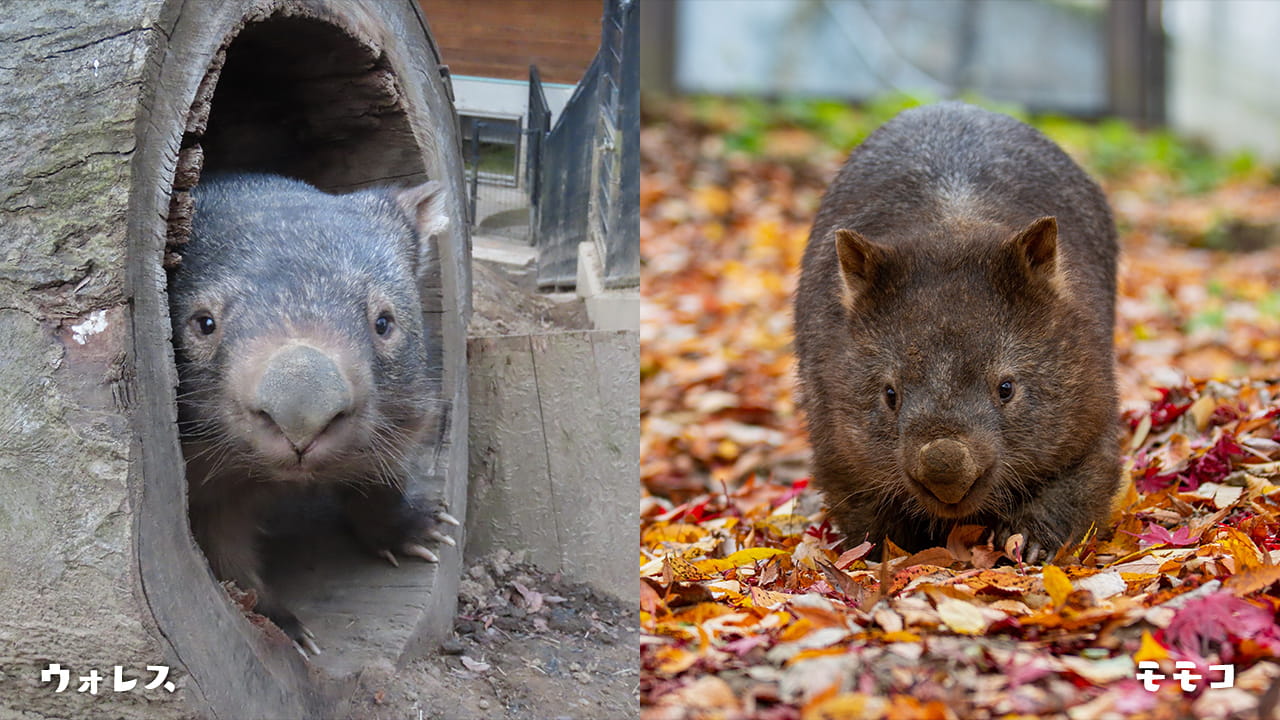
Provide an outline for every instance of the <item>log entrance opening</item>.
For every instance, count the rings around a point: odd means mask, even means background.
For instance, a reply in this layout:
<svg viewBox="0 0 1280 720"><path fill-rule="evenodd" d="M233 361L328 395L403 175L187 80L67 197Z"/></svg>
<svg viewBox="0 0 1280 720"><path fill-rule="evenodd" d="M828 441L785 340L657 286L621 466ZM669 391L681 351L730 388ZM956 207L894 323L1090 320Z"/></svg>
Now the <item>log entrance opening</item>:
<svg viewBox="0 0 1280 720"><path fill-rule="evenodd" d="M165 266L179 264L194 210L191 193L202 174L212 172L268 172L300 179L334 194L374 185L404 186L439 178L452 196L449 207L458 207L457 184L449 181L458 159L450 143L455 122L447 100L413 87L409 93L397 71L415 70L409 80L427 86L418 64L431 59L398 57L391 45L398 28L384 26L383 10L354 5L290 2L252 4L211 56L187 115L170 200ZM456 577L440 588L439 575L456 575L460 548L440 547L441 567L409 558L397 568L362 551L342 523L335 506L309 496L304 512L272 515L270 540L264 546L265 580L314 634L323 652L309 661L330 677L349 677L375 661L407 658L437 628L442 612L452 614ZM453 406L465 393L465 368L462 332L466 289L457 284L461 230L439 240L454 247L437 249L421 289L431 372L441 392L439 428L414 459L418 481L455 514L465 513L465 488L465 462L455 462L466 434L465 409ZM451 594L446 600L432 595L437 590Z"/></svg>
<svg viewBox="0 0 1280 720"><path fill-rule="evenodd" d="M197 97L195 109L208 102L208 125L201 138L207 170L259 170L296 177L334 193L374 183L405 181L421 177L426 172L403 105L397 79L381 50L356 40L336 26L310 17L277 16L247 24L228 46L211 98Z"/></svg>

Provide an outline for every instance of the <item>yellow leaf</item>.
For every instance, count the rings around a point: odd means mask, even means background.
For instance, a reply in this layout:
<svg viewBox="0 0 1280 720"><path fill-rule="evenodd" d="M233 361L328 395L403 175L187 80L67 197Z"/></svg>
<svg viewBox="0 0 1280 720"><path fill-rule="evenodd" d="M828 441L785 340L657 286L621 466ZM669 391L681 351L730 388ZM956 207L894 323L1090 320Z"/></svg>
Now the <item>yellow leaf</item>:
<svg viewBox="0 0 1280 720"><path fill-rule="evenodd" d="M1218 529L1213 541L1218 544L1234 558L1236 563L1235 570L1238 573L1244 570L1262 565L1261 556L1254 542L1246 535L1235 528L1223 527Z"/></svg>
<svg viewBox="0 0 1280 720"><path fill-rule="evenodd" d="M1198 431L1203 432L1208 426L1209 421L1217 406L1217 399L1211 395L1204 395L1195 401L1189 409L1189 412L1194 419Z"/></svg>
<svg viewBox="0 0 1280 720"><path fill-rule="evenodd" d="M807 516L795 514L772 515L760 522L760 525L771 529L780 536L787 537L803 534L808 528L811 522Z"/></svg>
<svg viewBox="0 0 1280 720"><path fill-rule="evenodd" d="M1052 565L1045 565L1043 572L1043 579L1046 590L1053 602L1055 608L1062 608L1068 595L1072 592L1072 585L1065 572L1056 566Z"/></svg>
<svg viewBox="0 0 1280 720"><path fill-rule="evenodd" d="M724 215L729 211L731 204L731 198L728 192L717 186L703 186L696 189L693 194L693 203L708 213L714 215Z"/></svg>
<svg viewBox="0 0 1280 720"><path fill-rule="evenodd" d="M909 631L901 630L902 631L887 632L880 636L880 639L886 642L919 642L921 637Z"/></svg>
<svg viewBox="0 0 1280 720"><path fill-rule="evenodd" d="M730 439L723 439L717 446L716 451L716 455L720 458L726 461L733 461L740 455L741 451L740 447Z"/></svg>
<svg viewBox="0 0 1280 720"><path fill-rule="evenodd" d="M733 553L726 558L705 560L696 563L699 569L717 572L747 565L779 555L786 554L786 551L774 548L757 547L744 549Z"/></svg>
<svg viewBox="0 0 1280 720"><path fill-rule="evenodd" d="M737 551L723 560L731 560L736 569L743 565L749 565L753 562L760 560L767 560L775 555L786 555L787 551L783 550L779 550L775 547L749 547L744 550Z"/></svg>
<svg viewBox="0 0 1280 720"><path fill-rule="evenodd" d="M706 535L707 531L696 525L684 523L676 523L672 524L662 524L651 528L645 532L642 544L647 545L654 545L662 542L693 543Z"/></svg>
<svg viewBox="0 0 1280 720"><path fill-rule="evenodd" d="M706 580L711 577L694 564L677 555L669 555L664 558L664 582L685 582Z"/></svg>
<svg viewBox="0 0 1280 720"><path fill-rule="evenodd" d="M970 635L977 635L986 630L988 623L979 608L967 601L948 598L939 598L937 605L937 610L941 619L953 632Z"/></svg>
<svg viewBox="0 0 1280 720"><path fill-rule="evenodd" d="M773 591L758 587L750 587L750 597L752 605L763 608L772 608L791 600L794 596L789 594Z"/></svg>
<svg viewBox="0 0 1280 720"><path fill-rule="evenodd" d="M1142 635L1140 648L1133 656L1134 662L1153 661L1166 660L1169 656L1167 650L1156 641L1154 639L1149 631L1144 630Z"/></svg>
<svg viewBox="0 0 1280 720"><path fill-rule="evenodd" d="M795 622L783 629L779 636L780 642L790 642L798 639L806 635L814 629L813 623L804 618L800 618Z"/></svg>

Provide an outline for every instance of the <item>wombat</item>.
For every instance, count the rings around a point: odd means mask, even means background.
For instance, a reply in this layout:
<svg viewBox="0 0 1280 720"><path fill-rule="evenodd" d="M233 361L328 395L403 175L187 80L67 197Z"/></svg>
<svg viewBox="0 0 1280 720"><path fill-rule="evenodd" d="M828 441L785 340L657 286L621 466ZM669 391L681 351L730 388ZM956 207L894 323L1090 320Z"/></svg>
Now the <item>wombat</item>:
<svg viewBox="0 0 1280 720"><path fill-rule="evenodd" d="M1002 544L1015 532L1025 536L1023 559L1036 563L1106 519L1119 481L1117 399L1113 370L1113 338L1117 242L1110 209L1099 187L1051 140L1015 119L957 102L906 110L870 135L850 156L824 196L808 241L794 307L799 386L813 451L812 473L833 521L851 543L889 539L910 552L942 544L956 524L981 524Z"/></svg>
<svg viewBox="0 0 1280 720"><path fill-rule="evenodd" d="M195 211L191 237L171 278L170 305L179 380L179 419L189 487L189 511L193 532L216 577L257 593L259 610L304 648L318 653L312 635L261 579L258 529L268 505L307 486L330 486L338 493L355 536L369 549L396 564L396 553L437 560L424 543L433 540L454 544L437 523L458 524L447 512L431 512L409 484L408 456L438 422L440 387L430 367L418 281L428 269L431 241L449 225L444 196L437 181L402 190L372 189L339 196L326 194L302 182L271 175L228 174L207 177L194 189Z"/></svg>

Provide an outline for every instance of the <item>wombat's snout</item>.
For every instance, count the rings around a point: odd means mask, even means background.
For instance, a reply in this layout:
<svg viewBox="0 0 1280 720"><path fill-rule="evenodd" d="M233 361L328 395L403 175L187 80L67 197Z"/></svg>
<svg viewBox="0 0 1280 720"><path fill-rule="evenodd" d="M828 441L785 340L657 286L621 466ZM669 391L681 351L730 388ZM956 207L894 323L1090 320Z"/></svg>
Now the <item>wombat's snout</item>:
<svg viewBox="0 0 1280 720"><path fill-rule="evenodd" d="M928 442L919 449L916 479L926 486L934 496L944 503L953 504L960 502L965 496L982 471L966 443L948 438L942 438Z"/></svg>
<svg viewBox="0 0 1280 720"><path fill-rule="evenodd" d="M290 344L280 348L267 359L265 368L256 388L251 394L250 410L260 414L276 426L301 457L316 439L337 419L352 412L354 405L354 394L351 386L332 357L316 347L304 344Z"/></svg>

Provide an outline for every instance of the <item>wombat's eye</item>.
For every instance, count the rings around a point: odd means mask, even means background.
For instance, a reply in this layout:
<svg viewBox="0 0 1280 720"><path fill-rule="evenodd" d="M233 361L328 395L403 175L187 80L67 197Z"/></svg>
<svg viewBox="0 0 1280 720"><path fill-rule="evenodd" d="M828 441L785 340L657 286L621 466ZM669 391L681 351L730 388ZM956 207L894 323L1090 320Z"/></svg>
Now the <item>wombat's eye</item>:
<svg viewBox="0 0 1280 720"><path fill-rule="evenodd" d="M1014 391L1014 386L1012 381L1006 380L1001 383L998 387L998 394L1001 401L1007 402L1013 397Z"/></svg>
<svg viewBox="0 0 1280 720"><path fill-rule="evenodd" d="M388 313L384 313L379 315L375 321L374 326L375 332L380 336L385 336L390 330L392 326L393 320L392 316Z"/></svg>
<svg viewBox="0 0 1280 720"><path fill-rule="evenodd" d="M897 394L895 389L891 386L886 386L884 392L885 402L890 409L896 409L897 401Z"/></svg>
<svg viewBox="0 0 1280 720"><path fill-rule="evenodd" d="M193 317L191 321L193 325L199 333L206 336L214 333L217 327L216 323L213 317L206 313L202 313Z"/></svg>

